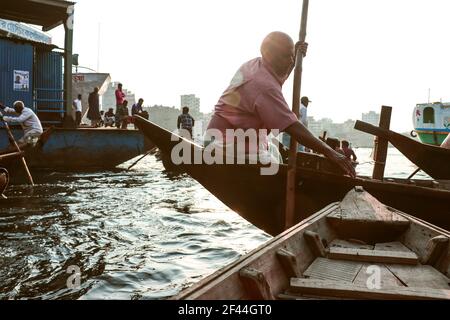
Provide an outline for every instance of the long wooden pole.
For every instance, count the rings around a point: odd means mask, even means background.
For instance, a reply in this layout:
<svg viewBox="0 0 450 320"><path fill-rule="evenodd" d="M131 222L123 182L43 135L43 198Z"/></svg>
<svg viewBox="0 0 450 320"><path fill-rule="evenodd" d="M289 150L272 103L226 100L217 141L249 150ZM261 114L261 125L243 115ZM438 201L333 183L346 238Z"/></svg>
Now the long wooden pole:
<svg viewBox="0 0 450 320"><path fill-rule="evenodd" d="M289 158L287 178L286 200L285 223L285 228L287 229L291 227L295 224L295 198L296 176L297 148L297 141L291 138L291 141L289 153ZM297 48L294 74L293 97L292 111L299 117L300 111L300 101L301 93L302 75L303 55ZM301 23L299 37L299 42L305 42L306 38L307 21L309 2L309 0L303 0Z"/></svg>
<svg viewBox="0 0 450 320"><path fill-rule="evenodd" d="M154 152L157 147L155 147L149 150L140 158L136 161L130 166L128 167L127 171L129 171L135 166L143 159L147 156Z"/></svg>
<svg viewBox="0 0 450 320"><path fill-rule="evenodd" d="M388 146L388 140L383 138L377 137L376 138L375 158L374 156L375 163L373 171L373 179L382 180L384 179L385 166L387 158ZM392 112L392 107L386 106L382 106L382 111L381 111L379 127L385 129L390 129L391 116Z"/></svg>
<svg viewBox="0 0 450 320"><path fill-rule="evenodd" d="M21 159L22 164L27 175L29 182L32 186L34 186L34 182L28 167L25 159L22 152L15 139L6 121L4 121L4 125L10 139L16 149L18 153L22 154Z"/></svg>

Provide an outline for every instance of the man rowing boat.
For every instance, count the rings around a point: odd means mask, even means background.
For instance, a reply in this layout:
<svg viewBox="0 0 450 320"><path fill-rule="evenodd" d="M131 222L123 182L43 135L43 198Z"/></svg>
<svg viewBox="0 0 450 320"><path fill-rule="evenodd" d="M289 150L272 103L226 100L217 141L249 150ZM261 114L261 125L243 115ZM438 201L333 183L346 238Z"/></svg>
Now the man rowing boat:
<svg viewBox="0 0 450 320"><path fill-rule="evenodd" d="M26 107L22 101L17 101L13 103L13 108L9 108L0 103L0 121L19 123L22 127L24 132L24 136L17 141L20 148L26 147L28 145L34 146L37 142L43 131L41 123L39 119L36 115L31 109ZM3 114L12 115L10 116L1 116L2 112Z"/></svg>
<svg viewBox="0 0 450 320"><path fill-rule="evenodd" d="M297 43L295 46L293 41L287 34L280 32L272 32L264 40L261 46L262 57L256 58L243 64L234 77L229 87L223 94L215 107L214 113L208 127L208 131L213 129L218 130L222 133L222 141L214 141L220 145L228 144L226 130L260 130L286 132L301 144L324 155L341 167L345 173L353 177L355 176L355 171L350 161L343 155L337 152L315 137L298 119L290 109L282 93L282 86L294 68L296 48L300 48L301 54L306 55L307 43ZM258 142L257 150L260 154L261 149L268 150L268 140L266 136ZM247 153L252 153L251 146L245 149Z"/></svg>

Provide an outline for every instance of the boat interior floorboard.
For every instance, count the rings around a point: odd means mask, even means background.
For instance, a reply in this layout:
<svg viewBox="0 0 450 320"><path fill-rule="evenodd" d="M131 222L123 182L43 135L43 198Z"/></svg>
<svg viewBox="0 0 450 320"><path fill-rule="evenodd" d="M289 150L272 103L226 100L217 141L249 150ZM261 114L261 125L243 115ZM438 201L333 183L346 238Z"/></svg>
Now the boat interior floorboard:
<svg viewBox="0 0 450 320"><path fill-rule="evenodd" d="M329 257L318 257L314 260L303 274L303 278L292 278L290 282L295 282L299 286L290 286L286 292L278 296L279 299L311 299L336 297L343 298L357 298L357 295L353 297L351 292L352 288L363 297L367 294L367 296L373 296L395 298L406 298L413 293L423 298L443 298L450 299L450 279L430 265L419 264L416 254L402 243L398 241L370 245L358 240L349 240L335 239L329 245L330 251L328 255L332 255L333 250L355 251L358 258L353 261L349 259L333 259ZM377 253L376 258L397 257L398 261L402 262L405 256L415 256L416 258L412 263L409 259L403 263L386 263L382 261L374 262L358 261L361 257L358 252L370 252ZM374 289L377 293L373 293L369 291ZM311 281L304 283L300 280Z"/></svg>

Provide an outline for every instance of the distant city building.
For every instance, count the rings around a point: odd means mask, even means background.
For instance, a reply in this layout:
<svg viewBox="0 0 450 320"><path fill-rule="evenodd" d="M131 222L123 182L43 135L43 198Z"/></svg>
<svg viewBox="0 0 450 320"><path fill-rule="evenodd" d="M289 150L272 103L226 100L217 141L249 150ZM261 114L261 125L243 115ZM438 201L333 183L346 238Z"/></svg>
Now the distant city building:
<svg viewBox="0 0 450 320"><path fill-rule="evenodd" d="M370 112L362 114L362 121L365 122L369 123L373 125L378 126L380 121L380 114L373 111L370 111Z"/></svg>
<svg viewBox="0 0 450 320"><path fill-rule="evenodd" d="M114 108L115 110L116 105L115 90L116 90L119 83L120 82L111 82L106 91L103 95L102 98L102 102L103 110L107 110L109 108ZM125 98L128 102L128 106L131 111L131 106L136 103L136 98L134 93L130 91L123 87L123 89L122 89L126 96L126 98Z"/></svg>
<svg viewBox="0 0 450 320"><path fill-rule="evenodd" d="M193 94L189 94L191 95L181 95L181 108L183 107L187 107L190 109L190 113L194 116L200 114L200 98L198 98Z"/></svg>
<svg viewBox="0 0 450 320"><path fill-rule="evenodd" d="M356 130L354 128L355 121L350 119L342 123L334 123L331 119L327 118L316 120L312 117L308 118L309 123L308 127L311 132L317 137L321 137L326 130L327 134L327 137L337 138L342 141L344 139L350 142L353 146L358 147L373 147L373 136L367 134Z"/></svg>
<svg viewBox="0 0 450 320"><path fill-rule="evenodd" d="M170 131L177 131L177 121L178 117L181 113L181 109L174 107L170 107L159 105L155 105L151 107L144 108L149 114L150 120L153 122ZM203 143L203 138L207 125L209 122L212 115L211 113L209 114L197 113L195 114L191 113L195 120L195 125L193 129L193 138L199 143Z"/></svg>
<svg viewBox="0 0 450 320"><path fill-rule="evenodd" d="M155 106L145 108L143 109L149 113L149 117L151 121L170 131L173 131L177 129L177 119L180 114L180 110L174 106L170 107L161 105L153 105Z"/></svg>

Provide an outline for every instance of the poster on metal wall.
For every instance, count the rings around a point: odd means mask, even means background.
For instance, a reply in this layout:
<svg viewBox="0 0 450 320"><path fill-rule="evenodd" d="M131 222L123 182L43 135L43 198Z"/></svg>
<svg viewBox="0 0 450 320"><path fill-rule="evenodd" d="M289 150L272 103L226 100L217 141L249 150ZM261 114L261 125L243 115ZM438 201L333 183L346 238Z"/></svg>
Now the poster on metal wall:
<svg viewBox="0 0 450 320"><path fill-rule="evenodd" d="M23 91L28 92L29 90L29 71L26 71L14 70L14 91Z"/></svg>

